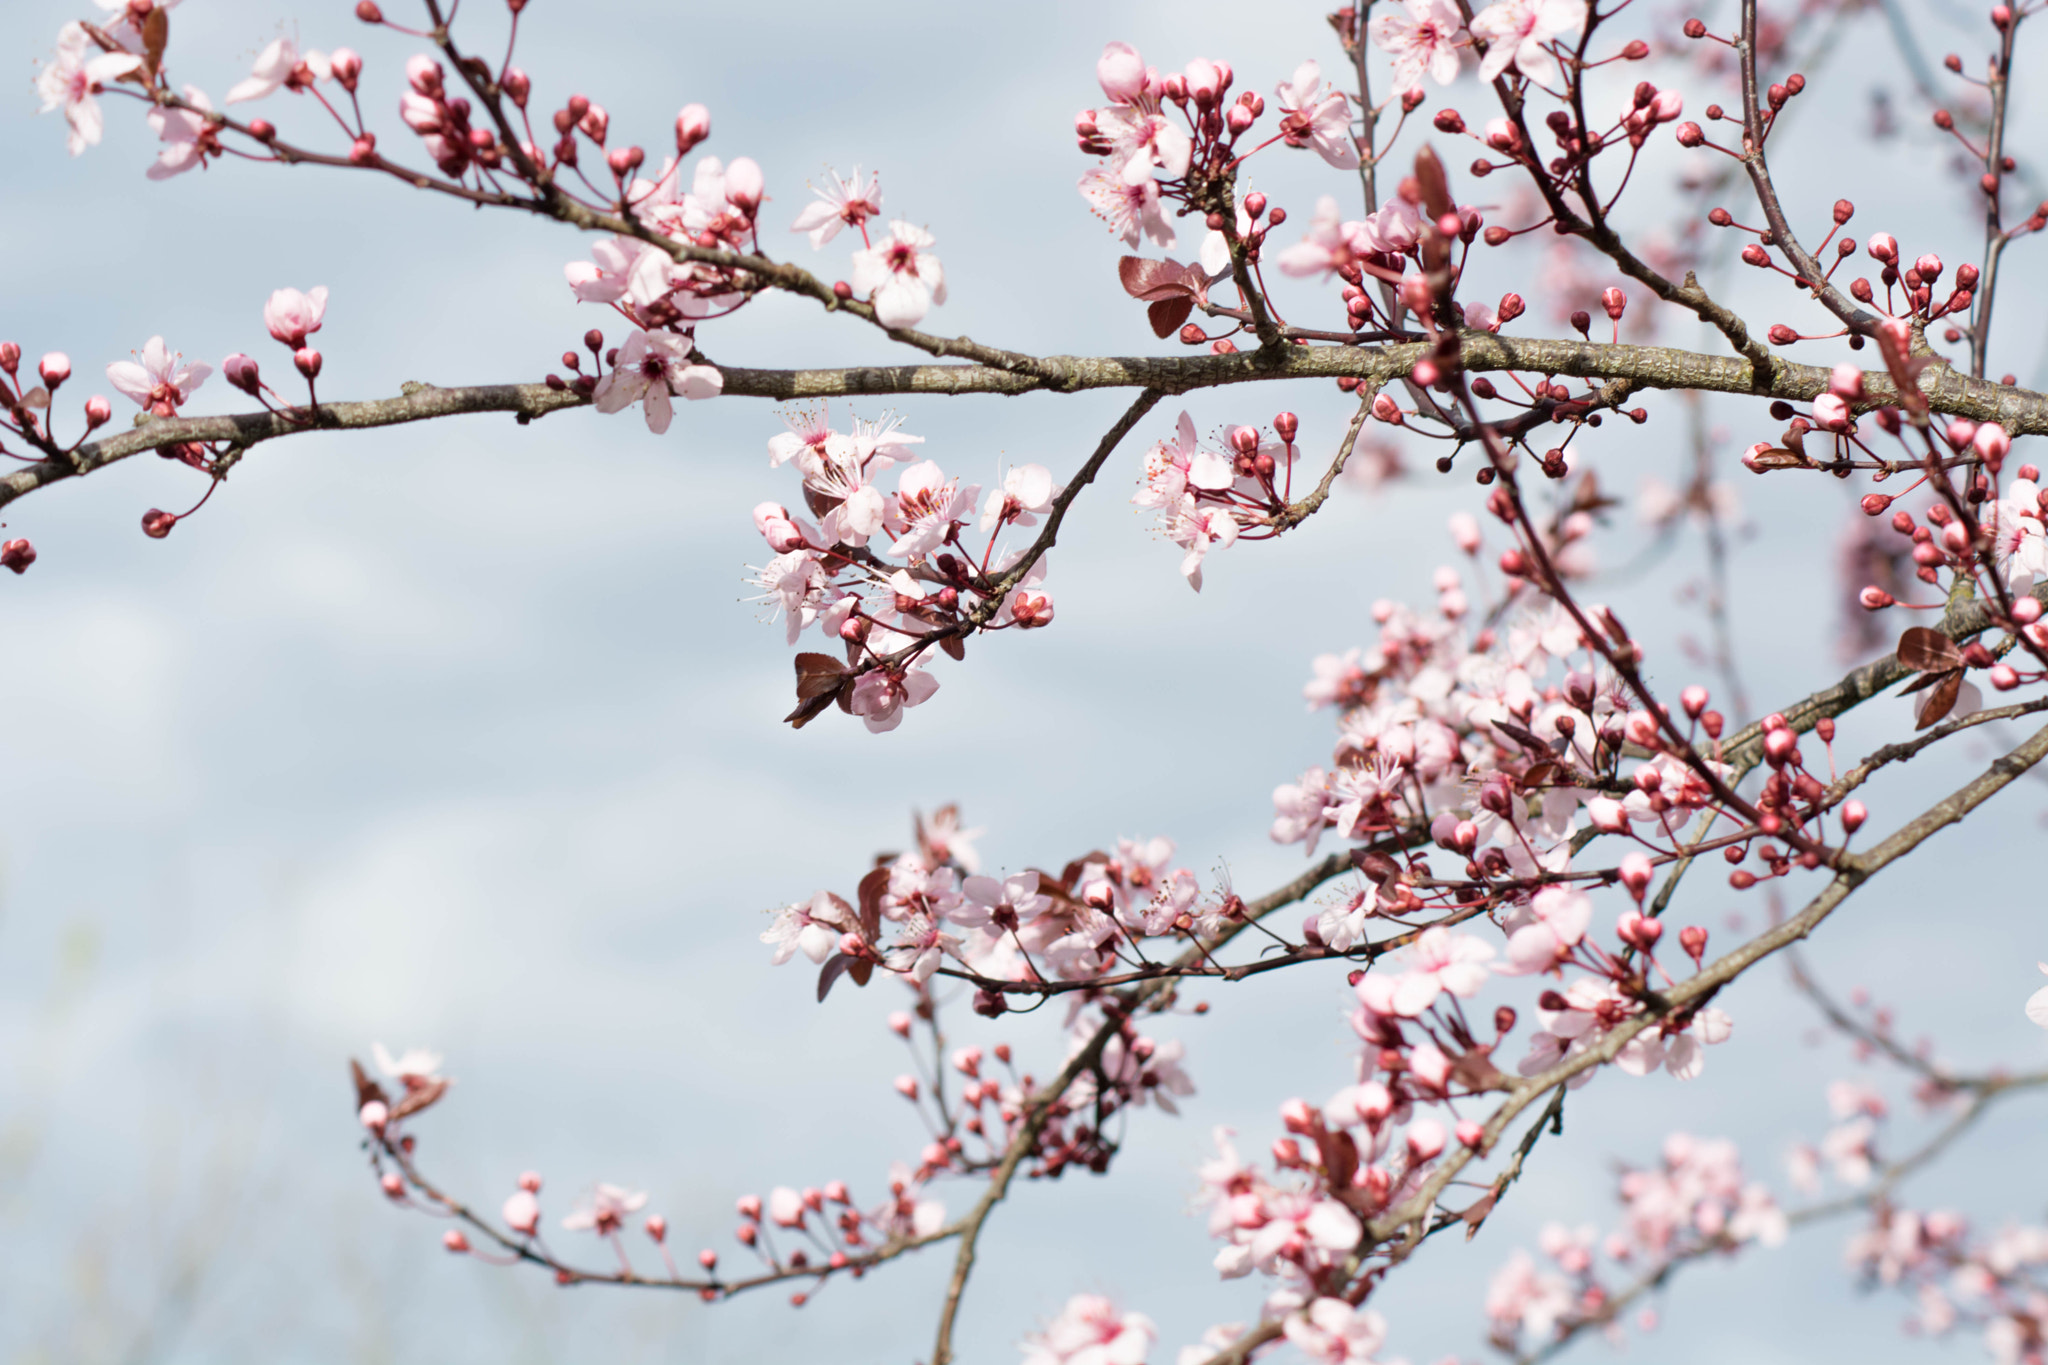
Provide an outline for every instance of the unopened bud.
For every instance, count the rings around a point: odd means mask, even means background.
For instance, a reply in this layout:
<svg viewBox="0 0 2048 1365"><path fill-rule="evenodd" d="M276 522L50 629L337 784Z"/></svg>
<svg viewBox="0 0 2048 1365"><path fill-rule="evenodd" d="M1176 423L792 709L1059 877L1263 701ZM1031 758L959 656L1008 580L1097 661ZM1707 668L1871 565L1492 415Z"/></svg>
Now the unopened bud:
<svg viewBox="0 0 2048 1365"><path fill-rule="evenodd" d="M711 123L708 109L702 104L693 103L683 107L677 117L675 125L675 136L679 155L687 155L694 147L707 139L710 134Z"/></svg>
<svg viewBox="0 0 2048 1365"><path fill-rule="evenodd" d="M142 529L149 538L161 539L168 536L178 520L176 516L160 509L150 509L141 520ZM370 1106L365 1106L366 1111Z"/></svg>
<svg viewBox="0 0 2048 1365"><path fill-rule="evenodd" d="M23 538L17 538L0 545L0 566L10 570L19 576L36 561L37 553L30 541Z"/></svg>

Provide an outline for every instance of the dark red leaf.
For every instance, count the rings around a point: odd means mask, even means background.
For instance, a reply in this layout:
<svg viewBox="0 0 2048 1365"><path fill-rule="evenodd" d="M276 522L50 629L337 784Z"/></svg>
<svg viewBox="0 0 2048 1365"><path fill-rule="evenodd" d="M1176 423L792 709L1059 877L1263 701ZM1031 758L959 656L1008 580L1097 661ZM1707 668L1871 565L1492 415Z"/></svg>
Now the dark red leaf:
<svg viewBox="0 0 2048 1365"><path fill-rule="evenodd" d="M845 709L844 698L837 692L828 692L803 701L783 719L793 727L799 730L832 705L835 697L841 699L842 709Z"/></svg>
<svg viewBox="0 0 2048 1365"><path fill-rule="evenodd" d="M1911 627L1902 634L1897 649L1897 659L1902 666L1922 672L1940 672L1958 668L1963 664L1961 652L1951 639L1937 631L1924 627Z"/></svg>
<svg viewBox="0 0 2048 1365"><path fill-rule="evenodd" d="M949 657L956 661L964 660L964 643L958 635L949 635L942 638L940 642L940 648Z"/></svg>
<svg viewBox="0 0 2048 1365"><path fill-rule="evenodd" d="M840 952L826 961L821 970L817 986L817 1000L822 1003L826 998L838 978L854 965L857 959Z"/></svg>
<svg viewBox="0 0 2048 1365"><path fill-rule="evenodd" d="M1164 339L1175 334L1187 320L1193 310L1193 300L1191 295L1154 302L1148 306L1148 319L1156 337Z"/></svg>
<svg viewBox="0 0 2048 1365"><path fill-rule="evenodd" d="M847 673L847 667L831 656L808 652L797 655L795 659L798 699L805 701L829 694L841 685Z"/></svg>
<svg viewBox="0 0 2048 1365"><path fill-rule="evenodd" d="M1358 1151L1355 1143L1348 1133L1339 1129L1321 1131L1316 1139L1329 1187L1335 1189L1348 1189L1358 1166Z"/></svg>
<svg viewBox="0 0 2048 1365"><path fill-rule="evenodd" d="M1552 757L1552 750L1539 737L1529 730L1511 722L1497 720L1492 723L1495 728L1535 754L1546 759Z"/></svg>
<svg viewBox="0 0 2048 1365"><path fill-rule="evenodd" d="M1156 261L1138 257L1123 257L1119 263L1120 280L1127 292L1134 297L1147 302L1192 295L1200 280L1190 280L1188 268L1173 260Z"/></svg>
<svg viewBox="0 0 2048 1365"><path fill-rule="evenodd" d="M1947 716L1956 704L1963 678L1961 669L1944 675L1930 694L1915 729L1924 730L1937 724Z"/></svg>
<svg viewBox="0 0 2048 1365"><path fill-rule="evenodd" d="M449 1086L448 1079L436 1077L417 1088L408 1089L406 1093L390 1111L390 1120L394 1121L424 1110L442 1098Z"/></svg>
<svg viewBox="0 0 2048 1365"><path fill-rule="evenodd" d="M1467 1224L1466 1240L1470 1241L1474 1238L1485 1220L1497 1203L1498 1192L1491 1190L1458 1216Z"/></svg>
<svg viewBox="0 0 2048 1365"><path fill-rule="evenodd" d="M160 69L168 37L168 15L163 5L157 5L149 11L142 25L145 61L147 69L152 76Z"/></svg>
<svg viewBox="0 0 2048 1365"><path fill-rule="evenodd" d="M358 1109L370 1102L387 1102L387 1097L381 1086L369 1077L357 1061L351 1058L350 1065L351 1073L356 1092Z"/></svg>
<svg viewBox="0 0 2048 1365"><path fill-rule="evenodd" d="M878 866L864 876L858 886L859 918L865 938L871 943L880 937L881 912L880 901L889 884L891 870L886 866Z"/></svg>
<svg viewBox="0 0 2048 1365"><path fill-rule="evenodd" d="M869 981L875 968L873 959L864 957L855 961L849 970L849 974L856 986L864 987Z"/></svg>
<svg viewBox="0 0 2048 1365"><path fill-rule="evenodd" d="M1063 870L1058 881L1059 887L1064 891L1071 892L1084 866L1090 863L1106 863L1109 856L1098 848L1068 863Z"/></svg>

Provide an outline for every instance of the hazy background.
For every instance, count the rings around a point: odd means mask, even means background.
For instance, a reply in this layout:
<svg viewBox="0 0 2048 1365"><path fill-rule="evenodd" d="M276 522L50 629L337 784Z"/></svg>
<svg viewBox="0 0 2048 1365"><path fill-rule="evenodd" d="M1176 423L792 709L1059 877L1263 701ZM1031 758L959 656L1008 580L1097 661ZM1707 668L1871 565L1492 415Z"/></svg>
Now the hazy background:
<svg viewBox="0 0 2048 1365"><path fill-rule="evenodd" d="M1373 598L1428 600L1449 511L1477 505L1470 482L1429 473L1367 496L1349 489L1300 535L1219 555L1198 599L1125 497L1143 444L1171 427L1163 405L1085 499L1053 559L1056 628L982 643L895 735L875 737L836 714L791 733L789 649L740 597L762 550L747 509L797 489L762 453L779 422L766 403L693 404L659 440L630 417L486 418L262 446L202 514L159 543L137 530L145 508L188 506L204 480L148 457L7 509L42 559L0 586L4 885L0 935L0 1355L19 1361L909 1360L926 1356L944 1252L831 1288L799 1313L771 1295L722 1305L553 1284L445 1256L438 1223L387 1209L359 1155L344 1064L375 1041L442 1048L459 1087L419 1128L428 1170L489 1208L526 1166L546 1172L551 1220L598 1178L649 1189L683 1252L729 1241L736 1195L842 1177L870 1201L923 1131L888 1087L903 1062L882 1018L903 996L887 985L813 1004L811 972L768 968L763 911L827 885L847 892L872 851L903 846L911 809L959 799L995 867L1059 862L1120 835L1171 834L1188 865L1260 891L1300 862L1265 839L1271 786L1326 758L1330 724L1298 700L1311 655L1371 640ZM1218 56L1265 92L1307 55L1337 62L1319 11L1194 3L713 6L536 3L522 48L542 110L583 89L658 157L679 104L711 106L715 154L760 160L782 225L825 165L880 167L888 206L935 231L954 298L928 325L1023 349L1159 351L1112 277L1119 247L1081 205L1070 129L1104 40L1126 38L1162 67ZM142 178L154 148L134 106L109 100L107 143L74 162L27 84L72 5L16 0L0 10L0 45L12 58L4 335L74 357L64 417L149 335L210 363L239 348L282 371L259 311L272 288L330 286L324 394L371 398L400 384L534 380L598 315L573 303L559 270L589 244L550 224L476 213L367 178L227 162L163 185ZM1213 1013L1157 1026L1187 1042L1199 1092L1178 1120L1140 1112L1113 1177L1019 1189L992 1226L962 1323L968 1360L1012 1360L1014 1340L1078 1289L1106 1290L1160 1321L1162 1361L1214 1321L1255 1314L1259 1283L1215 1284L1201 1222L1183 1215L1215 1123L1263 1148L1282 1098L1334 1091L1352 1065L1340 970L1211 993ZM1820 1087L1855 1068L1767 967L1729 993L1738 1029L1695 1084L1603 1077L1473 1245L1434 1244L1381 1295L1396 1355L1482 1357L1484 1279L1547 1218L1613 1223L1612 1162L1650 1160L1670 1127L1742 1139L1752 1169L1783 1189L1782 1149L1826 1127ZM2019 1014L2048 946L2037 870L2043 788L2031 781L1856 899L1812 946L1825 979L1869 986L1964 1065L2048 1064L2048 1038ZM1979 259L1977 214L1874 12L1844 30L1773 155L1799 223L1817 225L1840 193L1907 249ZM1976 1358L1979 1344L1907 1341L1894 1298L1863 1305L1839 1268L1840 1227L1684 1277L1635 1357L1662 1361ZM1736 550L1734 595L1751 695L1780 704L1837 675L1835 544L1855 490L1739 475L1753 533ZM220 96L281 26L309 47L358 46L385 145L412 153L392 108L408 43L362 29L343 2L193 0L173 14L172 74ZM910 403L907 423L949 471L983 482L1006 460L1072 470L1129 395ZM2042 1216L2042 1103L2017 1099L1908 1197L1952 1202L1983 1221ZM829 364L891 354L860 325L772 299L704 336L731 363ZM1598 588L1650 639L1660 680L1691 681L1675 642L1702 624L1674 592L1698 573L1694 539L1655 576L1626 573ZM1311 457L1328 452L1350 404L1326 383L1195 397L1202 428L1298 410ZM1651 395L1655 421L1586 443L1610 489L1678 475L1687 448L1680 405ZM2034 245L2009 254L1996 368L2037 376L2042 275ZM1321 191L1356 203L1350 179L1280 148L1254 162L1253 182L1304 219ZM1961 750L1874 788L1875 829L1891 827L1967 775ZM1906 5L1922 56L1958 47L1975 70L1992 30L1960 5ZM1053 1020L975 1021L959 1002L958 1040L1013 1039L1044 1075ZM1820 323L1748 270L1719 286L1756 322ZM1725 944L1735 897L1709 872L1684 903ZM1655 222L1675 151L1659 137L1632 221ZM1715 405L1735 450L1775 429L1753 405ZM1906 704L1885 700L1844 728L1845 744L1897 732ZM1491 286L1537 291L1536 256L1483 262ZM262 112L312 138L312 105L281 93ZM1625 564L1644 538L1624 508L1601 556ZM495 51L503 11L474 0L472 47ZM2011 146L2024 160L2042 125L2023 97ZM216 377L192 410L247 406ZM1880 88L1901 131L1869 137ZM1689 76L1689 112L1726 92Z"/></svg>

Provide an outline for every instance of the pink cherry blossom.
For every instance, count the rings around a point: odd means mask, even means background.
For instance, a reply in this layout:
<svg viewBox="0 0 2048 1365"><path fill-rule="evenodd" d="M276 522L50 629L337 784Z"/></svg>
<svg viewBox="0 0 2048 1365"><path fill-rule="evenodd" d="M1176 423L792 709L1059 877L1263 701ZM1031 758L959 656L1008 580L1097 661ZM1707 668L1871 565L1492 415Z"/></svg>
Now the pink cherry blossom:
<svg viewBox="0 0 2048 1365"><path fill-rule="evenodd" d="M2043 514L2038 499L2040 490L2036 481L2017 477L2009 482L2003 497L1983 504L1978 513L1980 524L1989 537L1998 570L2015 596L2029 593L2037 581L2048 578L2048 533L2044 533Z"/></svg>
<svg viewBox="0 0 2048 1365"><path fill-rule="evenodd" d="M1557 62L1542 45L1583 26L1587 11L1586 0L1498 0L1473 18L1469 33L1489 45L1479 68L1482 80L1491 82L1512 65L1530 80L1542 84L1556 80Z"/></svg>
<svg viewBox="0 0 2048 1365"><path fill-rule="evenodd" d="M1097 120L1098 130L1113 148L1107 165L1124 183L1134 185L1150 179L1154 170L1163 171L1170 180L1186 175L1192 155L1192 145L1187 135L1149 99L1142 106L1120 106L1100 111Z"/></svg>
<svg viewBox="0 0 2048 1365"><path fill-rule="evenodd" d="M626 1218L647 1204L647 1193L630 1191L622 1187L599 1182L590 1197L562 1220L562 1228L572 1231L592 1231L601 1236L614 1235L622 1229Z"/></svg>
<svg viewBox="0 0 2048 1365"><path fill-rule="evenodd" d="M323 52L309 50L302 55L291 38L281 36L270 43L260 52L253 66L251 75L231 88L226 98L228 104L265 98L292 79L302 62L314 79L327 79L332 74L329 60Z"/></svg>
<svg viewBox="0 0 2048 1365"><path fill-rule="evenodd" d="M1039 893L1040 875L1035 871L1025 871L999 880L985 876L970 876L962 882L963 901L951 914L952 921L965 927L993 925L1000 930L1009 931L1030 923L1051 907L1051 899Z"/></svg>
<svg viewBox="0 0 2048 1365"><path fill-rule="evenodd" d="M565 275L578 301L611 304L624 296L635 267L652 250L644 243L625 236L598 243L591 248L591 260L571 262L564 267Z"/></svg>
<svg viewBox="0 0 2048 1365"><path fill-rule="evenodd" d="M940 684L921 667L913 663L899 671L876 669L863 674L855 685L850 704L855 715L859 715L871 732L880 733L892 730L900 724L904 708L921 704L935 694Z"/></svg>
<svg viewBox="0 0 2048 1365"><path fill-rule="evenodd" d="M1346 266L1351 265L1376 248L1368 237L1364 221L1343 222L1336 198L1326 195L1320 198L1303 240L1282 250L1275 260L1283 274L1298 277L1327 276Z"/></svg>
<svg viewBox="0 0 2048 1365"><path fill-rule="evenodd" d="M1538 892L1527 907L1510 920L1510 935L1507 946L1507 965L1497 969L1504 975L1522 975L1550 970L1582 940L1590 924L1593 907L1589 896L1574 887L1550 886Z"/></svg>
<svg viewBox="0 0 2048 1365"><path fill-rule="evenodd" d="M1050 471L1042 465L1028 464L1014 467L1006 473L1003 487L990 491L984 504L981 526L982 532L990 532L1005 522L1024 527L1037 525L1038 516L1049 511L1056 491Z"/></svg>
<svg viewBox="0 0 2048 1365"><path fill-rule="evenodd" d="M814 963L822 963L837 950L840 936L855 928L855 920L847 904L829 891L820 890L809 902L793 903L776 912L774 923L760 935L761 942L776 945L771 964L780 966L800 951Z"/></svg>
<svg viewBox="0 0 2048 1365"><path fill-rule="evenodd" d="M1403 972L1393 978L1385 1012L1411 1018L1424 1014L1443 992L1467 999L1476 993L1486 978L1496 950L1478 938L1437 926L1426 929L1402 955ZM1369 974L1360 984L1361 1000L1367 983L1376 979Z"/></svg>
<svg viewBox="0 0 2048 1365"><path fill-rule="evenodd" d="M2044 1028L2048 1028L2048 987L2044 987L2031 996L2025 1005L2025 1012L2028 1019ZM2037 963L2044 974L2048 974L2048 962Z"/></svg>
<svg viewBox="0 0 2048 1365"><path fill-rule="evenodd" d="M945 541L954 524L970 518L980 490L978 486L959 487L957 480L948 479L936 463L928 460L907 467L898 475L898 489L888 523L896 538L889 548L890 555L912 560L937 550Z"/></svg>
<svg viewBox="0 0 2048 1365"><path fill-rule="evenodd" d="M1080 1294L1073 1296L1059 1313L1041 1332L1023 1340L1023 1365L1142 1365L1158 1335L1152 1320L1140 1313L1121 1313L1112 1301L1100 1295Z"/></svg>
<svg viewBox="0 0 2048 1365"><path fill-rule="evenodd" d="M1184 495L1173 511L1167 525L1168 536L1185 550L1180 570L1192 588L1199 592L1202 586L1204 561L1211 548L1226 548L1236 541L1239 531L1237 520L1228 509L1219 506L1202 504L1191 494Z"/></svg>
<svg viewBox="0 0 2048 1365"><path fill-rule="evenodd" d="M1289 1315L1282 1324L1286 1338L1311 1360L1324 1365L1369 1365L1386 1340L1386 1323L1375 1310L1358 1308L1343 1299L1319 1297L1301 1311Z"/></svg>
<svg viewBox="0 0 2048 1365"><path fill-rule="evenodd" d="M826 187L811 186L818 202L807 205L792 224L791 231L808 233L813 249L820 249L846 227L862 229L867 220L881 215L882 201L878 176L870 176L864 189L860 184L861 171L857 165L850 177L842 178L828 171Z"/></svg>
<svg viewBox="0 0 2048 1365"><path fill-rule="evenodd" d="M1526 1251L1517 1249L1488 1283L1484 1310L1498 1337L1512 1340L1518 1332L1527 1331L1535 1341L1547 1341L1552 1335L1558 1322L1570 1314L1577 1301L1565 1279L1555 1273L1539 1272L1535 1261Z"/></svg>
<svg viewBox="0 0 2048 1365"><path fill-rule="evenodd" d="M266 302L263 313L265 323L272 336L281 343L296 349L304 346L307 337L321 329L329 295L326 286L318 286L303 293L296 289L284 288L274 291Z"/></svg>
<svg viewBox="0 0 2048 1365"><path fill-rule="evenodd" d="M43 101L39 112L47 113L62 107L68 127L67 148L73 157L101 141L105 118L95 97L104 85L141 69L142 58L131 52L103 52L88 56L94 45L82 24L72 21L60 28L55 56L37 75L37 89Z"/></svg>
<svg viewBox="0 0 2048 1365"><path fill-rule="evenodd" d="M1080 193L1091 209L1128 246L1136 248L1144 237L1163 250L1173 250L1178 238L1161 208L1161 198L1158 182L1148 176L1133 183L1107 166L1099 165L1084 173L1079 182Z"/></svg>
<svg viewBox="0 0 2048 1365"><path fill-rule="evenodd" d="M852 256L851 286L855 292L867 294L879 321L887 328L909 328L921 321L932 305L946 302L946 289L942 265L929 250L936 241L931 234L904 220L891 222L891 236Z"/></svg>
<svg viewBox="0 0 2048 1365"><path fill-rule="evenodd" d="M1400 6L1373 19L1368 29L1372 41L1394 61L1394 87L1403 91L1420 88L1424 73L1440 85L1450 85L1460 70L1460 47L1470 39L1456 6L1448 0L1401 0Z"/></svg>
<svg viewBox="0 0 2048 1365"><path fill-rule="evenodd" d="M153 107L144 118L165 146L145 175L152 180L166 179L203 164L208 148L217 155L221 149L212 142L213 131L206 117L213 107L204 92L194 86L183 87L183 97L195 110Z"/></svg>
<svg viewBox="0 0 2048 1365"><path fill-rule="evenodd" d="M211 366L201 362L184 364L182 355L170 352L161 336L151 338L137 355L137 360L111 363L107 368L107 376L114 387L156 416L170 416L212 372Z"/></svg>
<svg viewBox="0 0 2048 1365"><path fill-rule="evenodd" d="M667 430L672 418L671 392L692 401L714 397L723 389L723 376L715 367L690 362L692 342L673 333L634 330L620 347L616 366L597 385L592 397L599 412L616 413L636 402L642 402L649 430L659 435Z"/></svg>
<svg viewBox="0 0 2048 1365"><path fill-rule="evenodd" d="M1310 145L1335 169L1355 169L1360 165L1357 145L1351 133L1348 97L1323 83L1319 64L1311 58L1298 67L1291 80L1276 87L1276 97L1283 114L1280 127L1294 145Z"/></svg>

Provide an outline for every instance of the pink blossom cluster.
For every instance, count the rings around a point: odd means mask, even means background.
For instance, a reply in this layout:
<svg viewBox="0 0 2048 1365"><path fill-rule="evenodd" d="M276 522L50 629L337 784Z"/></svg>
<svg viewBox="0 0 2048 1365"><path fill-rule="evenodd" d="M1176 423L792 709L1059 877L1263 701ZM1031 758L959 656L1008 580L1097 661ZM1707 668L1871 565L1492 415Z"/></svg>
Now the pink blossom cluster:
<svg viewBox="0 0 2048 1365"><path fill-rule="evenodd" d="M780 909L761 940L774 946L773 962L784 963L800 952L829 971L858 970L861 982L877 967L920 987L941 971L986 983L976 1008L999 1014L1001 983L1089 982L1142 961L1150 940L1213 935L1233 913L1227 890L1204 890L1193 871L1173 865L1176 844L1168 838L1118 839L1113 853L1095 850L1072 860L1056 875L1033 867L1000 878L981 874L971 832L959 830L957 812L948 806L930 823L920 820L918 846L863 876L855 906L828 890Z"/></svg>
<svg viewBox="0 0 2048 1365"><path fill-rule="evenodd" d="M1193 589L1200 591L1207 554L1246 539L1264 539L1279 534L1277 520L1288 510L1293 467L1299 448L1293 443L1299 422L1292 413L1280 413L1273 423L1278 439L1267 438L1257 427L1230 427L1219 450L1201 444L1190 414L1181 413L1174 437L1156 442L1144 456L1142 483L1131 501L1137 506L1159 512L1158 529L1184 551L1180 571Z"/></svg>
<svg viewBox="0 0 2048 1365"><path fill-rule="evenodd" d="M834 701L878 732L896 728L905 709L926 701L939 687L926 668L935 646L958 659L964 638L977 632L1044 627L1054 619L1053 597L1042 586L1048 563L1028 532L1052 511L1060 492L1042 464L1013 465L984 499L981 486L949 477L934 460L914 458L923 438L905 434L894 417L851 421L851 431L834 429L827 408L788 412L788 429L769 440L770 465L791 465L801 478L806 515L773 502L755 507L753 522L774 555L754 580L770 610L783 616L791 645L814 625L832 648L844 650L844 664L827 654L798 655L799 700L813 704L804 718Z"/></svg>
<svg viewBox="0 0 2048 1365"><path fill-rule="evenodd" d="M1849 1265L1869 1284L1910 1293L1915 1307L1905 1326L1934 1338L1965 1330L1975 1332L1996 1365L2040 1365L2048 1353L2048 1225L2008 1219L1996 1232L1980 1233L1961 1214L1945 1210L1923 1211L1882 1201L1874 1206L1870 1224L1851 1238L1845 1252Z"/></svg>
<svg viewBox="0 0 2048 1365"><path fill-rule="evenodd" d="M1619 1181L1622 1224L1603 1238L1595 1228L1546 1224L1537 1245L1547 1265L1518 1248L1490 1281L1484 1305L1493 1345L1517 1357L1593 1325L1618 1333L1615 1274L1637 1282L1652 1282L1666 1267L1707 1254L1730 1255L1750 1245L1778 1247L1788 1235L1789 1223L1766 1186L1746 1180L1734 1143L1676 1133L1666 1139L1659 1167L1624 1170Z"/></svg>

